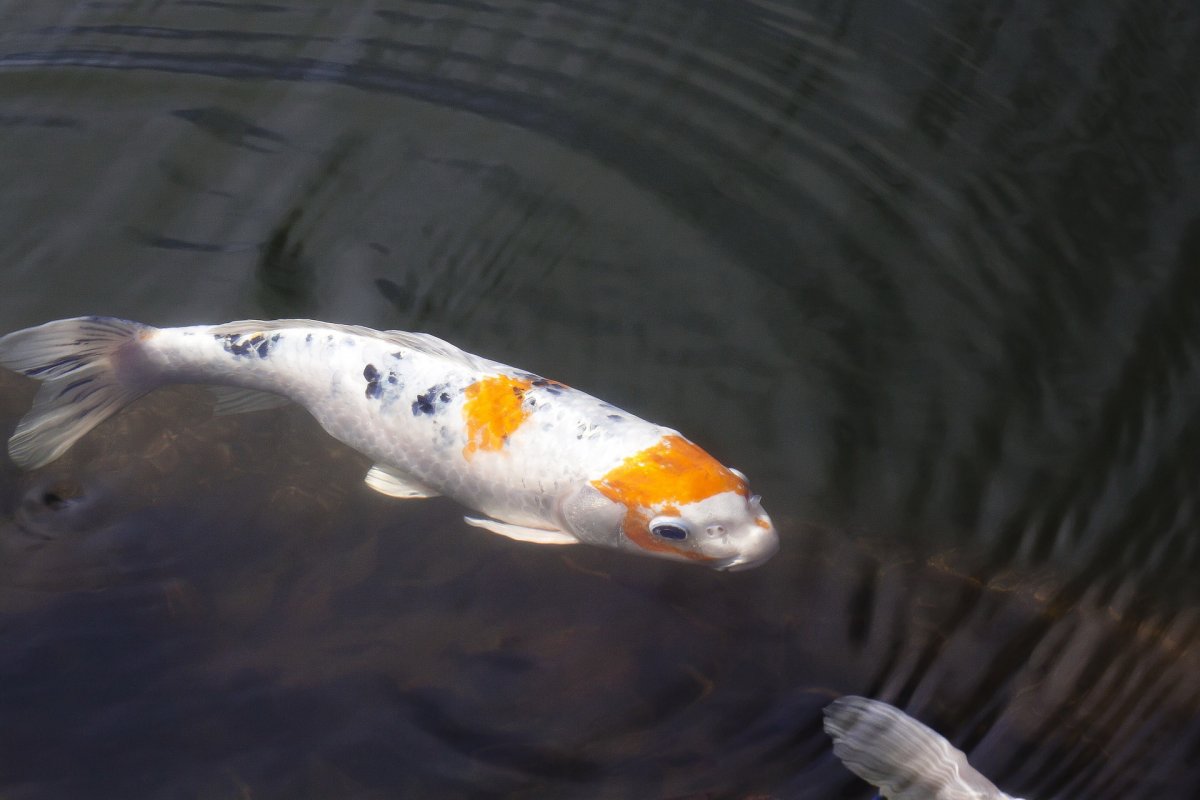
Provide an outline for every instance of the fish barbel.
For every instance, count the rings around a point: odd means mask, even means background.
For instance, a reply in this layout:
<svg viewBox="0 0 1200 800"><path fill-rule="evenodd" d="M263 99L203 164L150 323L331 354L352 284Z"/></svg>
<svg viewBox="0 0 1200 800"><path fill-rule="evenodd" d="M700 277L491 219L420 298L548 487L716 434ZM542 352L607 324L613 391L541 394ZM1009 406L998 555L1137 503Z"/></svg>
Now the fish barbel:
<svg viewBox="0 0 1200 800"><path fill-rule="evenodd" d="M165 384L196 383L218 386L218 412L255 411L293 402L303 405L328 433L374 460L365 480L372 489L397 498L449 497L483 515L465 518L472 525L516 540L546 544L587 543L724 569L743 569L762 564L778 550L777 532L741 473L725 467L678 432L646 421L563 384L471 354L428 334L373 329L305 320L241 321L221 325L159 328L110 317L85 317L51 322L0 337L0 365L43 382L32 406L9 441L9 455L21 467L34 468L54 460L96 425L148 391Z"/></svg>

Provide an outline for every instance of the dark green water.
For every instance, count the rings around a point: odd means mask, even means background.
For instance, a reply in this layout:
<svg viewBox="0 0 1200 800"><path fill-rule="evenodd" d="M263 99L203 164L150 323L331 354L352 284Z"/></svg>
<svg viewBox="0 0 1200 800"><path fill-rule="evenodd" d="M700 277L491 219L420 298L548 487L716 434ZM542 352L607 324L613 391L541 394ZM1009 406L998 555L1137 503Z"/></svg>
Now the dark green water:
<svg viewBox="0 0 1200 800"><path fill-rule="evenodd" d="M871 792L835 761L820 726L820 707L844 692L886 699L941 730L1003 789L1031 800L1200 797L1200 69L1200 12L1190 2L776 2L745 0L426 2L41 1L0 3L0 331L79 314L111 314L163 325L294 316L431 332L481 354L557 378L681 431L749 475L783 534L783 551L762 569L728 575L601 551L524 546L466 526L451 501L390 501L361 484L367 461L330 440L298 409L215 419L202 389L163 389L97 430L59 462L27 474L0 460L0 798L870 798ZM33 382L0 373L0 427L6 436L33 398Z"/></svg>

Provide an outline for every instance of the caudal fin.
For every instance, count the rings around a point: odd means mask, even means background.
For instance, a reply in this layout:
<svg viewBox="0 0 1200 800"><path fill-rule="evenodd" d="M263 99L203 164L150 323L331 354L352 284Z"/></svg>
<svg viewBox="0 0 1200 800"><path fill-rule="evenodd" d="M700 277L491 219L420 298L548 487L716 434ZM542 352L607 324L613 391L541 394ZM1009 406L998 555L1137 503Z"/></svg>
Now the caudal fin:
<svg viewBox="0 0 1200 800"><path fill-rule="evenodd" d="M936 732L889 704L857 696L844 696L825 708L824 730L834 739L834 753L851 771L881 790L882 796L891 800L1002 800L1008 797L968 763L965 755Z"/></svg>
<svg viewBox="0 0 1200 800"><path fill-rule="evenodd" d="M132 381L128 376L137 374L129 358L140 336L155 329L138 323L107 317L83 317L51 322L0 337L0 365L43 382L28 413L23 417L9 441L9 454L17 465L29 469L41 466L59 457L87 432L153 387L144 381Z"/></svg>

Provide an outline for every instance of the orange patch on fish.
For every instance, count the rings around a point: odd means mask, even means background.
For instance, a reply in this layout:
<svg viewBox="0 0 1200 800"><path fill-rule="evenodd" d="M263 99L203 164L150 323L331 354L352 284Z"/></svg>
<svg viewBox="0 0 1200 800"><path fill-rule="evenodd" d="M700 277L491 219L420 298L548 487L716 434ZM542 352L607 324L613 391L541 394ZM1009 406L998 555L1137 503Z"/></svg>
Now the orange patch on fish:
<svg viewBox="0 0 1200 800"><path fill-rule="evenodd" d="M593 484L606 497L630 507L650 508L664 503L681 504L696 502L720 493L732 491L747 497L748 491L745 483L698 446L677 435L668 435L654 445L633 455Z"/></svg>
<svg viewBox="0 0 1200 800"><path fill-rule="evenodd" d="M730 490L747 497L748 491L744 482L700 448L682 437L672 435L664 437L653 446L631 456L600 479L592 483L604 496L625 506L627 511L622 528L629 539L646 551L676 553L693 560L710 560L705 555L654 536L648 529L652 513L679 513L670 506L695 502Z"/></svg>
<svg viewBox="0 0 1200 800"><path fill-rule="evenodd" d="M772 524L762 517L755 518L755 524L759 527L766 529L770 529L773 527Z"/></svg>
<svg viewBox="0 0 1200 800"><path fill-rule="evenodd" d="M462 454L469 460L477 450L498 451L503 447L509 436L521 426L530 413L524 406L524 397L532 382L505 375L497 375L477 381L466 388L463 412L466 423L468 440Z"/></svg>

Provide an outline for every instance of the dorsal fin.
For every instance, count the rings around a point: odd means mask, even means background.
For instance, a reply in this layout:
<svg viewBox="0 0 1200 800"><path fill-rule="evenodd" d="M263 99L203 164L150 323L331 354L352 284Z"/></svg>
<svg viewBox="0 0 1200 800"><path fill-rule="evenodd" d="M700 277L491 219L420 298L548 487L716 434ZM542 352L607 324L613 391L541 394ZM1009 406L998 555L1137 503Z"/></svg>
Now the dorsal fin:
<svg viewBox="0 0 1200 800"><path fill-rule="evenodd" d="M471 369L484 371L509 370L509 367L472 354L462 350L454 345L428 333L393 330L382 331L362 326L351 325L304 319L281 319L277 320L243 320L212 326L213 332L224 334L276 331L300 328L319 329L382 340L421 353L446 359Z"/></svg>
<svg viewBox="0 0 1200 800"><path fill-rule="evenodd" d="M500 367L507 370L508 367L464 351L456 346L431 334L420 332L411 332L395 330L381 331L378 335L386 340L425 354L442 357L474 370L488 370Z"/></svg>

